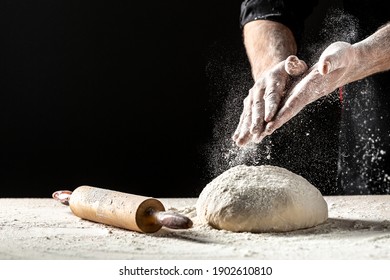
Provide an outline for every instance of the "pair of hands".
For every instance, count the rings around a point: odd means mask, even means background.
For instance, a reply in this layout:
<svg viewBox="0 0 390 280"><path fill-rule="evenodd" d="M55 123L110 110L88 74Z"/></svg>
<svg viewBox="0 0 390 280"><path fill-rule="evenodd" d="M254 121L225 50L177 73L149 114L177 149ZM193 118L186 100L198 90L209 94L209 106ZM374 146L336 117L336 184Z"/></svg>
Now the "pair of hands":
<svg viewBox="0 0 390 280"><path fill-rule="evenodd" d="M234 132L233 139L237 146L244 146L252 142L257 143L261 142L264 137L271 134L297 114L308 104L332 92L336 89L346 84L350 73L354 68L354 63L356 60L356 54L354 48L351 44L344 42L335 42L326 48L315 65L308 68L305 62L293 55L282 61L267 71L258 79L250 90L248 95L244 100L244 107L236 131Z"/></svg>

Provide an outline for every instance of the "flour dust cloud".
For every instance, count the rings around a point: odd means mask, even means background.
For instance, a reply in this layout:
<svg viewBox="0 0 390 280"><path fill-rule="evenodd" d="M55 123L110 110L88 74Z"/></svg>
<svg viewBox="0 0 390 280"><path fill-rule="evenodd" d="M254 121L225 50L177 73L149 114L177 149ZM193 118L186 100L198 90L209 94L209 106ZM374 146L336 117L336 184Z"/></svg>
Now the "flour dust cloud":
<svg viewBox="0 0 390 280"><path fill-rule="evenodd" d="M243 148L236 147L232 140L232 136L237 126L243 106L243 101L253 84L250 68L243 45L239 48L215 45L210 54L210 60L207 66L206 73L209 80L210 102L215 110L212 121L214 125L212 139L209 144L204 150L208 163L208 176L211 180L228 169L241 164L252 165L273 165L285 168L304 177L325 195L336 195L346 193L367 193L366 180L380 180L387 183L385 187L389 192L390 176L380 168L380 164L387 155L385 147L382 146L384 132L378 133L373 119L364 112L375 112L375 98L370 98L377 90L368 79L363 86L360 82L356 85L361 93L370 92L363 103L355 102L353 110L362 116L353 116L360 120L354 122L357 127L349 129L358 131L359 142L353 150L357 153L353 155L342 154L346 144L340 130L344 124L340 119L345 112L347 103L340 103L338 92L334 92L308 105L296 116L278 130L272 135L267 137L259 144L253 144ZM322 25L317 33L310 33L309 29L303 40L300 57L307 61L309 66L316 62L324 49L330 44L337 41L357 42L359 35L359 22L352 16L339 9L333 9L326 15ZM362 163L362 169L358 171L362 184L347 187L346 189L340 188L340 178L346 174L339 173L339 166L345 164L343 160L347 156L353 156ZM348 95L348 90L343 94Z"/></svg>

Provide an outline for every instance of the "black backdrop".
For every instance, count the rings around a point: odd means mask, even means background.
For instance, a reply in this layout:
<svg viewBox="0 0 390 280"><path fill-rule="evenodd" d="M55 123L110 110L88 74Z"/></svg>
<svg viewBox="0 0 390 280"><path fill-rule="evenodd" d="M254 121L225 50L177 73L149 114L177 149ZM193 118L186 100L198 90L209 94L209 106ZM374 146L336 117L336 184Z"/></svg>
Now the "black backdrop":
<svg viewBox="0 0 390 280"><path fill-rule="evenodd" d="M243 45L239 22L240 0L162 1L80 1L20 0L16 1L2 1L0 5L1 34L0 117L1 130L0 145L0 197L50 197L53 191L64 189L72 190L84 184L155 197L197 197L205 185L217 175L240 161L241 154L231 147L231 137L242 109L242 101L252 84L250 70ZM336 194L335 181L337 167L339 106L334 97L332 102L321 101L321 106L311 106L259 146L253 155L244 153L245 163L279 165L302 175L326 194ZM310 29L320 17L313 14ZM312 38L318 41L318 33Z"/></svg>
<svg viewBox="0 0 390 280"><path fill-rule="evenodd" d="M218 105L210 83L210 60L228 59L232 54L225 56L219 49L242 51L241 34L239 27L239 1L213 0L209 1L34 1L2 1L0 15L2 21L0 118L1 128L1 175L1 197L50 197L52 192L59 189L73 189L82 184L86 184L157 197L173 197L196 196L212 177L207 170L208 159L204 148L212 136L213 116Z"/></svg>

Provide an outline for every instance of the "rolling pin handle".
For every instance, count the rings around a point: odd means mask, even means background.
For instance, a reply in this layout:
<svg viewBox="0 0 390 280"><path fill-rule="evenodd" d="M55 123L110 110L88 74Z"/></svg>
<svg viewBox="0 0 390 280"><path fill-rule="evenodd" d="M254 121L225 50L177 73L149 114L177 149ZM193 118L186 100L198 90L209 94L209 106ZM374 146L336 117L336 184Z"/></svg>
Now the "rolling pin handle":
<svg viewBox="0 0 390 280"><path fill-rule="evenodd" d="M173 229L187 229L192 227L193 223L191 219L185 216L178 213L173 212L161 211L156 211L152 209L149 209L149 213L155 217L156 218L156 222L162 226Z"/></svg>
<svg viewBox="0 0 390 280"><path fill-rule="evenodd" d="M73 191L65 190L59 190L61 191L57 191L52 194L52 197L56 200L60 202L65 205L69 206L69 202L72 192Z"/></svg>

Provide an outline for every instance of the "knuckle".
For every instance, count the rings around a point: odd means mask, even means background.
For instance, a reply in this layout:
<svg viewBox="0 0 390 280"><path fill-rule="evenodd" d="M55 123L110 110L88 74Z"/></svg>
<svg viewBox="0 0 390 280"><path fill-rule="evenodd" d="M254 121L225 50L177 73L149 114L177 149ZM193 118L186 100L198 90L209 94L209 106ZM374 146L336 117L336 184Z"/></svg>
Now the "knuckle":
<svg viewBox="0 0 390 280"><path fill-rule="evenodd" d="M246 107L251 103L251 99L249 95L245 98L244 97L243 103L244 107Z"/></svg>
<svg viewBox="0 0 390 280"><path fill-rule="evenodd" d="M255 109L261 109L263 107L263 103L262 100L258 99L254 100L254 101L252 105L252 108Z"/></svg>

